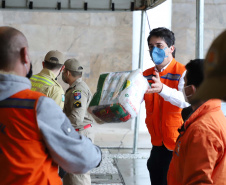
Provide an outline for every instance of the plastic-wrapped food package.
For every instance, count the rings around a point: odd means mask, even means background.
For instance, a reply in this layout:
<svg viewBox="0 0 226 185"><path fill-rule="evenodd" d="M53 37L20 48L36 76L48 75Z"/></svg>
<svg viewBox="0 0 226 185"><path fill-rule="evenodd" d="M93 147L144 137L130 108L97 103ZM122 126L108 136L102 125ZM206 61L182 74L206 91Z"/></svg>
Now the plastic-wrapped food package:
<svg viewBox="0 0 226 185"><path fill-rule="evenodd" d="M97 90L92 99L89 106L88 110L92 115L98 123L112 123L125 122L132 118L136 117L139 112L141 102L143 101L144 94L149 87L148 81L144 78L140 69L132 71L118 72L114 72L101 74L98 81Z"/></svg>

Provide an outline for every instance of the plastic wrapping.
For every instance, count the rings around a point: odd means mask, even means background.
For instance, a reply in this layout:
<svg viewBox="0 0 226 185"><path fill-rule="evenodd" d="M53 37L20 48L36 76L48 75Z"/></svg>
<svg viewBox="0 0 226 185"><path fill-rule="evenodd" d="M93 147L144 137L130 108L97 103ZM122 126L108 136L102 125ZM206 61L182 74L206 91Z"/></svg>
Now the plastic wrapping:
<svg viewBox="0 0 226 185"><path fill-rule="evenodd" d="M140 105L143 100L144 94L148 90L149 85L146 79L144 78L140 69L136 69L138 70L123 72L114 72L101 74L98 81L97 90L92 99L89 106L88 110L92 115L98 123L112 123L125 122L132 118L136 117L138 114L140 109Z"/></svg>

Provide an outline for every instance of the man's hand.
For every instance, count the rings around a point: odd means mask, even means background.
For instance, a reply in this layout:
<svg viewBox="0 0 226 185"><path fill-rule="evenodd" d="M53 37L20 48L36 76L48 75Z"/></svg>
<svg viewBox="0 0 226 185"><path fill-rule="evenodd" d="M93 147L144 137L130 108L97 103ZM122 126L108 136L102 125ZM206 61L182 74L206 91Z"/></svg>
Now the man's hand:
<svg viewBox="0 0 226 185"><path fill-rule="evenodd" d="M146 94L147 93L160 93L162 91L163 85L161 82L160 78L159 73L155 71L154 74L155 76L156 74L155 78L153 75L152 80L155 82L151 84L151 88L147 90Z"/></svg>

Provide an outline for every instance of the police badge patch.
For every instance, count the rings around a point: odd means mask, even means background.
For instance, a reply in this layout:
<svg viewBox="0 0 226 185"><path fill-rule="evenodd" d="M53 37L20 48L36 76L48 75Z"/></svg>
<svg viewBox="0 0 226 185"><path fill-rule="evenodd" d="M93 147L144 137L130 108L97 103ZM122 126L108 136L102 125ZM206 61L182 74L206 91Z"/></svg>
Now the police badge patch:
<svg viewBox="0 0 226 185"><path fill-rule="evenodd" d="M74 101L74 107L77 108L81 107L81 102L80 101L76 101L75 103Z"/></svg>
<svg viewBox="0 0 226 185"><path fill-rule="evenodd" d="M81 90L75 90L72 92L74 96L75 101L76 100L82 99L81 98Z"/></svg>

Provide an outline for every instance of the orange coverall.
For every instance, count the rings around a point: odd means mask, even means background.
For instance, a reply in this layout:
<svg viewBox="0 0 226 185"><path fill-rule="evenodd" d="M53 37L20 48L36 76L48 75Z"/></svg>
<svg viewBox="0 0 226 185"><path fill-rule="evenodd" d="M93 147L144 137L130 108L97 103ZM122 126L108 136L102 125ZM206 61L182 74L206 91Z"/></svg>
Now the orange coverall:
<svg viewBox="0 0 226 185"><path fill-rule="evenodd" d="M221 100L213 99L206 102L199 107L189 118L184 125L184 129L181 133L176 143L176 146L173 153L173 157L169 168L167 180L169 185L176 185L207 184L226 185L226 119L221 109Z"/></svg>

